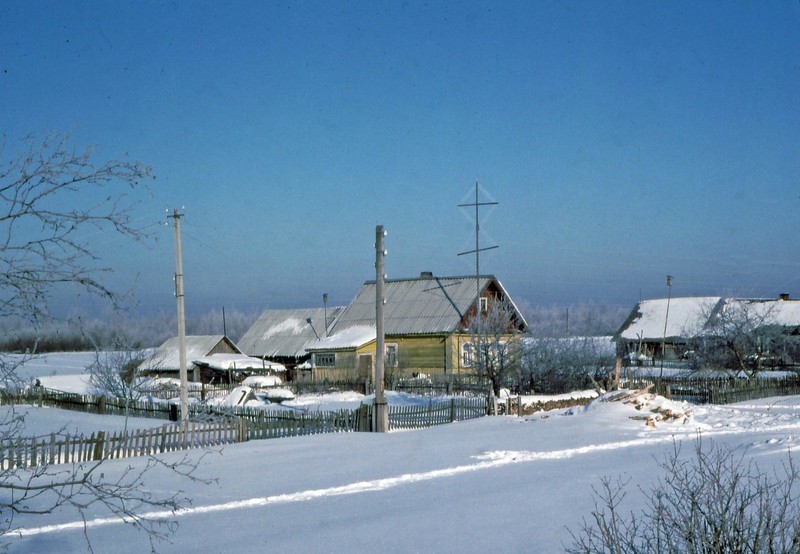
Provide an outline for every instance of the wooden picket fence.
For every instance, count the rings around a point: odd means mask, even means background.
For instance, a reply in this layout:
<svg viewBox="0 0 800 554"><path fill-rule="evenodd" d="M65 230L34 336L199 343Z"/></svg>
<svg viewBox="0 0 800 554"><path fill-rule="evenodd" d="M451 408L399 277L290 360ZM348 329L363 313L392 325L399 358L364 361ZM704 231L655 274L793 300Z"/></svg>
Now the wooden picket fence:
<svg viewBox="0 0 800 554"><path fill-rule="evenodd" d="M439 402L430 400L427 405L399 406L389 406L389 430L405 430L425 428L446 424L458 421L481 417L487 415L487 403L484 397L464 398L453 398Z"/></svg>
<svg viewBox="0 0 800 554"><path fill-rule="evenodd" d="M23 404L28 403L36 405L96 414L113 415L120 415L161 419L170 419L170 406L168 402L163 401L143 399L139 400L110 396L100 396L66 392L39 386L30 388L15 394L10 394L4 391L0 391L0 404Z"/></svg>
<svg viewBox="0 0 800 554"><path fill-rule="evenodd" d="M668 398L687 401L699 404L711 403L720 405L775 396L784 396L800 394L800 379L796 376L780 378L757 378L751 379L689 377L665 377L660 379L655 377L631 379L624 384L624 388L644 388L648 386L652 387L652 392L663 395Z"/></svg>
<svg viewBox="0 0 800 554"><path fill-rule="evenodd" d="M247 435L244 420L222 420L214 422L189 422L184 426L179 424L165 425L155 428L107 433L103 431L86 436L74 436L52 433L48 436L0 441L0 469L26 468L56 464L89 462L130 457L145 456L179 450L213 447L247 441Z"/></svg>
<svg viewBox="0 0 800 554"><path fill-rule="evenodd" d="M487 400L482 397L459 397L436 402L432 399L425 405L396 406L390 405L388 409L389 431L419 429L446 424L458 421L487 416ZM362 404L354 413L356 420L356 431L373 431L373 404Z"/></svg>
<svg viewBox="0 0 800 554"><path fill-rule="evenodd" d="M347 432L357 431L357 419L355 410L304 412L265 410L245 407L236 410L235 415L247 422L247 435L249 440L256 440L307 435L328 433Z"/></svg>

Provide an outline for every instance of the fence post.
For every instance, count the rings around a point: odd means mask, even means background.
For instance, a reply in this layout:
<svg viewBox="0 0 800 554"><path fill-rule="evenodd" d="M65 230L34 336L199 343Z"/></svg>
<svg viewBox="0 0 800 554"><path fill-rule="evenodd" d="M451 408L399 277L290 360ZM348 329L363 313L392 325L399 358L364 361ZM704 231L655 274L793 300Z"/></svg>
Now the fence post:
<svg viewBox="0 0 800 554"><path fill-rule="evenodd" d="M93 457L93 461L97 461L102 460L103 456L103 451L105 435L105 431L98 432L96 441L94 446Z"/></svg>
<svg viewBox="0 0 800 554"><path fill-rule="evenodd" d="M248 436L247 427L248 427L246 419L240 419L239 422L240 427L240 431L239 442L246 442L249 440Z"/></svg>
<svg viewBox="0 0 800 554"><path fill-rule="evenodd" d="M368 412L368 406L365 404L361 404L357 410L356 420L357 418L356 429L357 432L369 432L370 415Z"/></svg>

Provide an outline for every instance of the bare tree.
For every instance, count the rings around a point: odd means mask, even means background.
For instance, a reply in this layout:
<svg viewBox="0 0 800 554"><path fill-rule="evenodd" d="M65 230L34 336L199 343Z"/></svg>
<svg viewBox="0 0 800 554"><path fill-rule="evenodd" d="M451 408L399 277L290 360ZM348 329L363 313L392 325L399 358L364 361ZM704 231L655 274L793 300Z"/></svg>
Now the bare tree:
<svg viewBox="0 0 800 554"><path fill-rule="evenodd" d="M44 322L52 320L51 306L54 295L66 286L105 299L115 308L121 305L124 296L108 287L103 278L111 269L100 265L97 245L91 242L92 231L110 232L140 242L149 240L147 229L137 225L130 216L137 203L129 194L142 192L151 176L150 167L124 159L96 163L90 149L79 152L69 145L68 136L61 134L27 137L21 149L8 158L9 144L4 140L0 152L0 318L21 318L37 328ZM175 511L187 502L181 495L150 493L144 485L145 476L154 468L160 467L190 478L198 460L185 457L177 462L166 464L152 457L146 467L106 466L105 460L82 463L47 465L25 469L7 469L0 463L0 536L14 531L19 514L44 514L63 506L73 506L83 516L100 504L114 515L145 531L151 544L175 526L167 520L142 518L142 509L156 507ZM24 430L22 418L13 409L5 411L0 421L0 441L13 444ZM20 364L0 356L1 392L11 399L10 391L23 386L16 371Z"/></svg>
<svg viewBox="0 0 800 554"><path fill-rule="evenodd" d="M744 453L713 446L706 448L699 440L696 445L694 459L683 459L678 444L660 465L666 474L649 492L644 514L626 513L623 509L627 482L605 478L595 493L595 508L589 521L585 521L577 533L571 532L573 543L566 551L575 554L626 553L656 554L679 552L688 554L717 553L790 554L800 551L800 474L789 455L780 472L765 473L753 462L745 462Z"/></svg>
<svg viewBox="0 0 800 554"><path fill-rule="evenodd" d="M71 285L117 305L121 296L109 288L99 277L111 269L95 266L98 259L95 247L85 239L88 230L110 231L138 241L147 239L146 231L132 222L131 214L137 203L129 198L129 193L146 185L145 181L151 178L151 169L139 163L123 159L97 164L92 160L92 150L77 151L69 145L69 136L61 134L50 134L43 137L31 136L26 139L22 150L10 159L5 159L7 141L0 146L0 261L3 270L0 274L0 316L22 316L36 321L49 316L49 303L52 293L64 285Z"/></svg>
<svg viewBox="0 0 800 554"><path fill-rule="evenodd" d="M598 337L549 338L527 337L523 341L522 374L523 382L530 390L542 393L557 394L585 388L591 388L594 381L604 379L614 362L614 354L607 338Z"/></svg>
<svg viewBox="0 0 800 554"><path fill-rule="evenodd" d="M693 353L693 365L697 368L721 369L736 374L740 372L749 378L755 378L774 357L776 349L781 349L783 328L775 323L774 303L757 300L728 299L706 308L703 318L706 322L702 329L694 333L690 348Z"/></svg>
<svg viewBox="0 0 800 554"><path fill-rule="evenodd" d="M149 357L146 350L136 349L123 345L110 348L98 348L95 352L95 359L88 368L90 385L96 394L107 395L134 401L141 399L147 381L137 370L138 366Z"/></svg>
<svg viewBox="0 0 800 554"><path fill-rule="evenodd" d="M489 302L485 310L471 322L469 329L470 339L474 352L473 366L478 377L489 381L491 394L498 395L503 385L519 376L522 350L521 335L516 317L516 311L511 303L498 297Z"/></svg>

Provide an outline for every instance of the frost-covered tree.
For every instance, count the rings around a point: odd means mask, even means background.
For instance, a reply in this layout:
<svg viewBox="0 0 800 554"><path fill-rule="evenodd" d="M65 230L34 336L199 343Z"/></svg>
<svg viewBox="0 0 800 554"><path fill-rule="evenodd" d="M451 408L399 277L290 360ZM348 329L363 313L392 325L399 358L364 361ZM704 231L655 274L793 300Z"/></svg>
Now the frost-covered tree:
<svg viewBox="0 0 800 554"><path fill-rule="evenodd" d="M727 370L735 374L740 372L749 378L754 378L778 356L782 354L784 330L775 320L775 304L756 300L729 299L707 307L704 314L705 325L694 333L691 343L693 355L692 362L695 367Z"/></svg>
<svg viewBox="0 0 800 554"><path fill-rule="evenodd" d="M604 378L614 364L614 354L607 338L597 337L552 338L542 337L527 337L523 342L522 367L522 383L528 389L538 393L557 394L592 387L593 382Z"/></svg>
<svg viewBox="0 0 800 554"><path fill-rule="evenodd" d="M511 381L517 382L521 365L522 343L514 306L505 299L498 298L489 300L487 307L471 323L469 328L470 340L474 351L473 367L478 377L490 382L491 392L495 395L499 394L500 388Z"/></svg>

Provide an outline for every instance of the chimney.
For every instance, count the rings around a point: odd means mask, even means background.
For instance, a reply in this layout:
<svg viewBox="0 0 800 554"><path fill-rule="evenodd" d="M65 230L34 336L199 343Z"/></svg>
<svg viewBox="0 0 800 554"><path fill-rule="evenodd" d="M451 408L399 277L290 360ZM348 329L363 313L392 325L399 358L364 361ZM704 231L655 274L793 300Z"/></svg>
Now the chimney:
<svg viewBox="0 0 800 554"><path fill-rule="evenodd" d="M782 301L787 301L791 298L790 297L789 293L783 293L779 294L779 300Z"/></svg>
<svg viewBox="0 0 800 554"><path fill-rule="evenodd" d="M424 271L420 273L420 279L432 279L433 277L433 272L428 271Z"/></svg>

